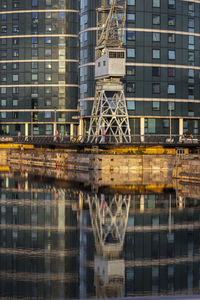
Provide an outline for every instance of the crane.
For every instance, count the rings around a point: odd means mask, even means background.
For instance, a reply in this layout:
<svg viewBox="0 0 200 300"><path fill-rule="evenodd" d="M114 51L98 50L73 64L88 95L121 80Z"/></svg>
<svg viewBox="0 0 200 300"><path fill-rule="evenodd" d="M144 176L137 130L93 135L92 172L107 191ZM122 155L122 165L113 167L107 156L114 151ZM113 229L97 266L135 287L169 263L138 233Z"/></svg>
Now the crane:
<svg viewBox="0 0 200 300"><path fill-rule="evenodd" d="M121 80L125 75L125 70L126 52L123 46L123 40L126 11L126 0L101 0L101 6L97 10L97 40L95 50L95 78L96 82L95 97L91 114L88 135L88 142L101 143L109 142L118 143L127 143L131 142L131 138L128 114L126 104L124 93L124 86Z"/></svg>
<svg viewBox="0 0 200 300"><path fill-rule="evenodd" d="M122 297L122 293L125 275L125 268L124 259L122 258L122 254L130 207L131 195L109 194L111 195L94 193L92 194L87 194L87 202L89 206L90 217L93 230L96 249L96 254L94 260L95 285L98 298L119 297Z"/></svg>

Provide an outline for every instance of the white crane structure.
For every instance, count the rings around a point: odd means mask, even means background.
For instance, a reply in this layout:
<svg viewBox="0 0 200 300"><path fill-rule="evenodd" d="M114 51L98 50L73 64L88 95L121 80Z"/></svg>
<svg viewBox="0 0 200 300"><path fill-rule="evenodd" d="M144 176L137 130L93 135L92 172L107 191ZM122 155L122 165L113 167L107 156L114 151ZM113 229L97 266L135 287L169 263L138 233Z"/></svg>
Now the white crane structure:
<svg viewBox="0 0 200 300"><path fill-rule="evenodd" d="M101 7L97 8L97 42L95 50L95 74L96 86L95 97L92 110L88 135L88 142L103 143L109 142L118 143L127 143L131 142L130 128L126 102L124 94L124 86L121 80L125 75L125 70L126 52L124 47L123 49L123 40L126 11L126 0L101 0Z"/></svg>
<svg viewBox="0 0 200 300"><path fill-rule="evenodd" d="M131 195L122 195L118 194L112 195L96 194L88 195L87 196L87 201L89 205L90 216L94 235L96 250L97 253L94 260L95 281L96 290L98 298L118 297L122 297L122 292L125 275L125 266L124 261L121 256L122 254L129 213L130 205Z"/></svg>

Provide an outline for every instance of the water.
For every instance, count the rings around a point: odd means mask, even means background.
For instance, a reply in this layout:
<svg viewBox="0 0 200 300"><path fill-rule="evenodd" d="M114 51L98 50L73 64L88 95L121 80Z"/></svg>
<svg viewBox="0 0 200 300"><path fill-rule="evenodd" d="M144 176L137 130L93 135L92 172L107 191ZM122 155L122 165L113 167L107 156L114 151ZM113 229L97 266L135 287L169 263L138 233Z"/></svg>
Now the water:
<svg viewBox="0 0 200 300"><path fill-rule="evenodd" d="M110 297L123 297L153 295L200 294L200 192L200 187L175 182L173 187L154 186L110 187L105 188L68 182L31 175L23 173L4 174L0 175L0 299L56 299Z"/></svg>

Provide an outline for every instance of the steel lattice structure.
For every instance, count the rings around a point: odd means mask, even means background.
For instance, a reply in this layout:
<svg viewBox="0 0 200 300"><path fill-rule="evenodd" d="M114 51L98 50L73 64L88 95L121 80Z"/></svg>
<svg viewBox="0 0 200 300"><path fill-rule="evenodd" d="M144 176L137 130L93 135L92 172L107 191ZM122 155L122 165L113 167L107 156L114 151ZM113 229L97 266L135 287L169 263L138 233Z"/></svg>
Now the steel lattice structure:
<svg viewBox="0 0 200 300"><path fill-rule="evenodd" d="M131 195L109 195L107 200L103 194L101 198L95 194L93 195L88 195L88 199L91 221L93 229L95 240L96 250L99 255L108 258L119 258L123 247L124 240L127 224L129 212Z"/></svg>
<svg viewBox="0 0 200 300"><path fill-rule="evenodd" d="M128 115L124 93L124 86L121 80L125 75L125 50L122 46L123 42L123 35L125 22L126 8L126 0L101 0L101 7L97 9L97 46L95 50L96 59L95 64L95 71L96 87L95 98L91 115L88 137L88 142L95 143L106 143L107 141L115 143L131 143L131 136Z"/></svg>

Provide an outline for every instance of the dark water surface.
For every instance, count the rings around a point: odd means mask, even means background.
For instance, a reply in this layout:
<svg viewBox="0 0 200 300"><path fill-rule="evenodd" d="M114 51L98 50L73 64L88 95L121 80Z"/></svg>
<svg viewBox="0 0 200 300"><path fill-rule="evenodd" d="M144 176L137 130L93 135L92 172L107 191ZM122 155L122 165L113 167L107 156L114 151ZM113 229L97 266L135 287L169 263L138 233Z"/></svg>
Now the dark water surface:
<svg viewBox="0 0 200 300"><path fill-rule="evenodd" d="M16 173L17 174L3 174L0 178L0 299L56 299L108 297L129 297L151 295L200 294L200 187L196 185L189 185L176 182L173 187L153 186L111 187L101 188L94 186L64 182Z"/></svg>

